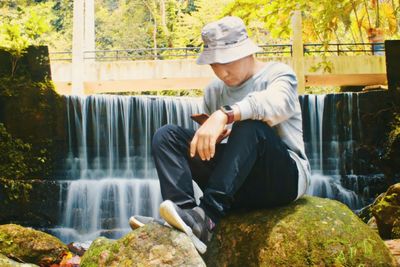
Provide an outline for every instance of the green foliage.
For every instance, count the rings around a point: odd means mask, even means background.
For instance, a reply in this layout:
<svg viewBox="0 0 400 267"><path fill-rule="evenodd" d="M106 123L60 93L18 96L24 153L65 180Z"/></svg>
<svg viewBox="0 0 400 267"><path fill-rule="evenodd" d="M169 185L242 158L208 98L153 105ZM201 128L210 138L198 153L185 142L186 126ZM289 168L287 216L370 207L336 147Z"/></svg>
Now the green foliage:
<svg viewBox="0 0 400 267"><path fill-rule="evenodd" d="M0 2L0 26L2 23L10 24L14 27L18 27L23 34L20 37L28 42L25 47L30 44L35 45L45 44L49 46L51 50L64 51L71 50L72 36L72 25L73 1L67 0L37 0L33 1L23 0L8 0Z"/></svg>
<svg viewBox="0 0 400 267"><path fill-rule="evenodd" d="M100 3L96 3L96 49L127 49L156 47L160 48L165 47L176 47L199 46L202 44L200 33L203 26L207 23L220 17L224 6L232 0L218 0L211 2L207 0L186 1L168 0L161 1L157 0L143 1L145 0L121 1L115 1L111 9L106 0L100 0Z"/></svg>
<svg viewBox="0 0 400 267"><path fill-rule="evenodd" d="M4 77L0 77L0 96L11 97L18 97L28 93L28 88L34 88L35 92L36 93L43 96L47 94L58 95L54 90L54 84L51 80L47 80L44 82L34 82L25 76L10 77L6 76Z"/></svg>
<svg viewBox="0 0 400 267"><path fill-rule="evenodd" d="M148 95L167 96L181 96L196 97L201 96L203 95L203 91L200 89L194 89L190 90L170 90L152 91L145 91L141 92L141 95Z"/></svg>
<svg viewBox="0 0 400 267"><path fill-rule="evenodd" d="M18 61L22 57L29 45L41 45L47 40L42 36L50 30L49 24L49 20L44 10L48 9L48 5L44 4L39 4L35 6L22 8L21 7L15 8L10 8L0 7L0 49L7 51L11 54L11 76L14 76L17 66Z"/></svg>
<svg viewBox="0 0 400 267"><path fill-rule="evenodd" d="M303 38L305 42L321 42L325 43L332 42L367 42L372 30L380 29L387 38L399 32L398 21L398 14L399 4L389 0L379 1L349 0L320 1L318 0L297 0L293 1L279 0L270 1L266 0L234 0L224 9L224 15L235 15L241 17L249 25L249 29L253 32L255 37L258 41L262 41L265 36L265 30L271 34L270 42L274 38L289 39L291 35L291 13L295 10L301 10L303 15ZM378 3L380 8L380 13L376 12Z"/></svg>
<svg viewBox="0 0 400 267"><path fill-rule="evenodd" d="M24 202L29 200L29 192L32 187L30 184L22 180L28 177L33 167L29 164L32 159L31 148L32 148L31 144L25 143L20 139L12 137L7 131L3 124L0 123L0 183L8 200L13 201L20 201Z"/></svg>
<svg viewBox="0 0 400 267"><path fill-rule="evenodd" d="M323 73L331 73L333 68L333 65L331 61L330 61L325 53L324 52L321 56L321 61L319 62L315 65L311 67L309 71L312 72L316 72L320 71Z"/></svg>
<svg viewBox="0 0 400 267"><path fill-rule="evenodd" d="M16 179L22 179L26 177L29 173L30 169L27 163L27 159L31 150L31 144L25 143L20 139L12 137L7 131L4 125L0 122L0 176L4 177L8 177Z"/></svg>
<svg viewBox="0 0 400 267"><path fill-rule="evenodd" d="M201 30L204 25L208 23L216 20L222 17L223 8L232 0L217 0L213 1L205 0L195 0L196 10L189 13L179 12L177 18L175 27L172 34L173 36L173 47L196 47L202 45L201 34Z"/></svg>
<svg viewBox="0 0 400 267"><path fill-rule="evenodd" d="M51 22L51 38L49 38L48 43L50 50L57 51L68 51L72 50L72 28L73 6L73 1L69 0L55 0L51 1L47 1L52 3L51 10L48 15L52 17Z"/></svg>
<svg viewBox="0 0 400 267"><path fill-rule="evenodd" d="M17 77L6 77L0 78L0 97L5 100L3 109L7 116L7 127L10 127L7 133L3 124L0 124L0 177L11 179L35 179L39 178L44 179L50 176L52 169L52 162L54 146L51 133L56 121L54 110L61 108L58 104L60 99L54 90L52 81L38 82L33 82L23 75ZM12 137L11 133L20 135L21 139Z"/></svg>
<svg viewBox="0 0 400 267"><path fill-rule="evenodd" d="M391 130L388 135L388 138L386 144L386 150L385 157L389 159L394 155L397 153L400 157L400 112L395 112L391 123Z"/></svg>
<svg viewBox="0 0 400 267"><path fill-rule="evenodd" d="M323 94L336 93L340 92L340 87L334 86L311 86L305 88L305 94Z"/></svg>
<svg viewBox="0 0 400 267"><path fill-rule="evenodd" d="M0 184L1 184L6 197L7 197L7 201L15 202L15 201L24 203L29 202L30 194L31 189L32 191L32 185L27 181L14 180L3 178L0 177Z"/></svg>
<svg viewBox="0 0 400 267"><path fill-rule="evenodd" d="M179 96L194 97L198 97L203 96L203 90L201 89L192 89L188 90L184 89L172 89L168 90L164 90L146 91L138 91L132 92L116 93L119 95L141 95L160 96ZM104 93L107 94L114 94L112 93Z"/></svg>
<svg viewBox="0 0 400 267"><path fill-rule="evenodd" d="M47 33L50 29L48 25L48 20L45 13L41 9L46 7L44 4L29 8L19 8L11 12L12 10L0 9L1 12L0 31L1 48L11 50L9 51L21 50L20 47L25 48L29 45L40 45L46 40L42 38L42 34Z"/></svg>
<svg viewBox="0 0 400 267"><path fill-rule="evenodd" d="M368 36L372 36L372 32L382 31L385 39L400 37L399 26L400 6L397 1L387 0L374 1L358 0L336 0L332 1L306 0L287 1L283 0L188 0L184 1L180 0L96 0L95 4L96 30L96 49L125 49L159 47L176 47L197 46L201 45L200 30L207 23L227 15L235 15L244 19L247 25L251 36L259 43L280 43L290 41L291 31L290 25L292 11L299 9L303 14L303 34L305 42L316 42L320 43L337 42L368 42ZM71 51L72 32L73 0L37 0L33 1L21 0L5 0L0 2L0 23L6 18L14 17L14 24L22 24L30 15L35 21L35 13L47 23L33 23L39 31L42 26L48 25L46 39L51 51ZM23 38L15 43L16 46L24 45ZM17 33L18 29L13 28L12 32Z"/></svg>
<svg viewBox="0 0 400 267"><path fill-rule="evenodd" d="M0 123L0 177L20 180L37 178L36 175L48 167L49 153L46 147L34 148L31 143L27 143L18 138L14 138L5 128L4 124Z"/></svg>
<svg viewBox="0 0 400 267"><path fill-rule="evenodd" d="M129 49L149 47L149 43L151 42L152 28L151 18L149 16L146 8L141 1L117 1L112 8L106 2L110 1L101 0L95 5L96 13L96 19L95 23L96 27L96 49L102 50L109 49Z"/></svg>

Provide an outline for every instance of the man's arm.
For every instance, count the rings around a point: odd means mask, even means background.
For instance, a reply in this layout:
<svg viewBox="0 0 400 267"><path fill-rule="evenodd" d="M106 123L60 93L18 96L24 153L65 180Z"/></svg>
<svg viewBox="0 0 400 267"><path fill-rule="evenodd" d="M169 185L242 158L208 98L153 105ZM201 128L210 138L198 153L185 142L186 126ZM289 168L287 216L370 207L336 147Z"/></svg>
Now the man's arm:
<svg viewBox="0 0 400 267"><path fill-rule="evenodd" d="M294 75L285 75L278 77L269 84L266 90L251 93L242 100L235 104L239 107L241 114L241 120L251 119L264 121L271 126L273 126L282 122L293 116L296 110L296 104L298 100L297 90L297 81Z"/></svg>

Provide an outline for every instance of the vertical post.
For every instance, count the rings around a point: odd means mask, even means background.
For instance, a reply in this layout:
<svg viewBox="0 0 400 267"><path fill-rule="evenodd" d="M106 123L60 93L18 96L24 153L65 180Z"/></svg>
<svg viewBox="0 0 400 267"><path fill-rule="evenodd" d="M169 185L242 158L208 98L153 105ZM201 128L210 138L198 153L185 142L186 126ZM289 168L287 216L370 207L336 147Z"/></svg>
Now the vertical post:
<svg viewBox="0 0 400 267"><path fill-rule="evenodd" d="M295 71L297 76L298 82L298 90L299 94L303 94L305 91L305 81L304 58L303 48L302 29L302 22L301 11L297 10L293 12L292 21L292 28L293 32L292 41L292 47L293 55L292 59L294 71Z"/></svg>
<svg viewBox="0 0 400 267"><path fill-rule="evenodd" d="M84 21L84 0L74 0L73 7L73 21L72 60L72 94L77 94L79 95L84 93L83 79L84 75L84 60L83 56L84 46L84 30L82 26Z"/></svg>
<svg viewBox="0 0 400 267"><path fill-rule="evenodd" d="M85 59L85 62L94 62L95 60L96 55L95 50L95 17L94 0L84 0L85 4L84 20L85 20L84 26L85 37L84 42L85 44L84 51L93 51L93 57L87 61Z"/></svg>

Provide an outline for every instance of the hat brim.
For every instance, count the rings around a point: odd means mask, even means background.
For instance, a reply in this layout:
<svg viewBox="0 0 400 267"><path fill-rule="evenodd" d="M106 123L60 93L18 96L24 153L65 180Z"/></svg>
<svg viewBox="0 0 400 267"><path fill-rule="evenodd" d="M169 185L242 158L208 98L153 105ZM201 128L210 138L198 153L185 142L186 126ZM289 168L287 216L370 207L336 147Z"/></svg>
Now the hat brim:
<svg viewBox="0 0 400 267"><path fill-rule="evenodd" d="M200 65L211 64L217 63L224 64L235 61L255 53L261 51L261 48L256 45L251 39L246 39L246 40L237 45L233 47L225 47L205 48L195 62Z"/></svg>

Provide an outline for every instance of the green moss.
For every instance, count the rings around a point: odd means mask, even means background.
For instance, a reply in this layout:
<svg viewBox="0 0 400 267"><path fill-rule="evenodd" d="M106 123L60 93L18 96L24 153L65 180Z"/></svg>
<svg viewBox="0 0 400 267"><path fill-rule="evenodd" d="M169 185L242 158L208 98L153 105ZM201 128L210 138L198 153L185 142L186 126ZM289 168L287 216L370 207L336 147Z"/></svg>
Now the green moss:
<svg viewBox="0 0 400 267"><path fill-rule="evenodd" d="M215 236L208 249L207 260L207 266L332 266L336 265L343 266L356 266L364 264L368 266L391 266L393 260L388 250L377 234L372 231L344 205L335 201L311 197L305 197L288 206L275 209L250 212L241 212L233 213L221 222Z"/></svg>
<svg viewBox="0 0 400 267"><path fill-rule="evenodd" d="M90 266L161 266L165 265L172 266L204 266L204 263L196 251L189 238L182 233L172 229L155 224L150 224L133 231L117 241L110 241L104 238L96 239L96 240L82 258L81 267Z"/></svg>
<svg viewBox="0 0 400 267"><path fill-rule="evenodd" d="M45 233L13 224L8 224L6 225L0 225L0 253L15 258L17 258L23 261L43 265L50 265L59 262L64 254L68 249L61 241L54 237Z"/></svg>
<svg viewBox="0 0 400 267"><path fill-rule="evenodd" d="M99 266L99 262L104 264L107 262L103 261L108 258L107 255L110 255L110 248L114 242L106 238L102 237L100 237L93 241L93 242L90 248L83 256L81 260L81 266L94 267L95 267Z"/></svg>
<svg viewBox="0 0 400 267"><path fill-rule="evenodd" d="M391 239L399 237L398 231L398 227L400 215L400 184L393 184L382 197L376 200L371 209L372 212L376 220L380 236L385 239Z"/></svg>
<svg viewBox="0 0 400 267"><path fill-rule="evenodd" d="M39 265L29 264L25 264L27 263L22 264L12 260L1 254L0 255L0 266L3 267L36 267Z"/></svg>

